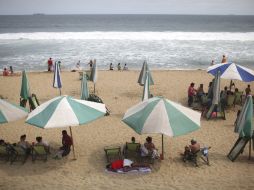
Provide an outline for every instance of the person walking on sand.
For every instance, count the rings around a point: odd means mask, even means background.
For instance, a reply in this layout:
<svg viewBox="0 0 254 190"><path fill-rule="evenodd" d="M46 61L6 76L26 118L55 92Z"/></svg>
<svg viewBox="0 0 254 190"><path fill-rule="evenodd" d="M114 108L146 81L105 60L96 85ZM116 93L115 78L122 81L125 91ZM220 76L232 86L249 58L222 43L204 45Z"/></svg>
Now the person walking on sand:
<svg viewBox="0 0 254 190"><path fill-rule="evenodd" d="M227 59L225 55L223 55L221 63L227 63Z"/></svg>
<svg viewBox="0 0 254 190"><path fill-rule="evenodd" d="M118 69L119 72L121 70L121 66L119 62L117 67Z"/></svg>

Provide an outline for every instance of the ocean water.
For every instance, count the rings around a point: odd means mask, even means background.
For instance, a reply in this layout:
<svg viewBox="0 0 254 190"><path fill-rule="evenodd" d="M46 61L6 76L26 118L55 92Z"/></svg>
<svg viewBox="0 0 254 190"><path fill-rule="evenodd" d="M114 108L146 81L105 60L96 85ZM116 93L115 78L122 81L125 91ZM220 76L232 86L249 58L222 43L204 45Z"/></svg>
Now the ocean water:
<svg viewBox="0 0 254 190"><path fill-rule="evenodd" d="M50 56L55 60L61 60L63 68L71 69L79 59L82 67L88 67L87 63L91 59L96 59L99 69L107 69L111 62L115 65L120 62L122 64L127 63L128 67L134 69L139 69L145 59L151 68L156 69L206 69L209 65L212 59L217 63L220 63L223 53L227 56L229 61L234 62L247 67L254 68L254 16L233 16L177 15L30 15L22 16L0 16L0 69L6 66L12 65L16 71L25 69L31 71L46 70L47 64L47 60Z"/></svg>

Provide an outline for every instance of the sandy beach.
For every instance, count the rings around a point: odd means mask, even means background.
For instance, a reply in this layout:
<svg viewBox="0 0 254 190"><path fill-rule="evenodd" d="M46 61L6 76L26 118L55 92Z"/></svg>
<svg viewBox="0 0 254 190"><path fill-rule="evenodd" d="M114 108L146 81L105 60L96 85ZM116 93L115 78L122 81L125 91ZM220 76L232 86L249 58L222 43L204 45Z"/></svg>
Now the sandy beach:
<svg viewBox="0 0 254 190"><path fill-rule="evenodd" d="M51 155L46 163L40 161L32 162L30 157L24 165L17 161L12 165L0 161L0 189L6 190L53 189L82 189L97 190L101 189L124 190L137 190L154 189L158 190L179 189L215 189L219 190L230 189L254 189L254 155L248 161L248 146L235 162L231 162L226 156L239 136L233 132L238 106L226 110L226 120L211 120L201 119L201 129L184 136L173 138L165 136L165 159L155 166L150 174L114 174L105 172L106 159L103 147L111 145L124 145L133 135L138 142L144 143L146 135L139 135L121 121L126 110L137 103L141 101L143 88L137 84L139 72L131 70L126 72L112 71L99 71L96 86L96 93L104 102L111 112L110 116L104 117L91 123L77 127L73 127L73 133L77 160L72 160L72 154L62 160L53 160ZM155 84L149 88L154 96L162 96L186 106L187 102L187 89L190 83L194 81L196 89L201 82L207 91L209 82L214 78L203 70L183 71L154 70L152 74ZM11 143L17 142L21 134L26 134L28 142L34 142L36 136L41 136L56 150L61 144L61 131L65 128L51 129L42 129L26 124L25 119L0 125L0 137ZM52 86L53 73L42 72L28 73L31 92L37 94L40 104L60 94ZM200 162L200 167L195 167L189 163L184 163L179 155L192 138L197 139L200 144L210 146L210 166L205 165ZM0 94L10 102L18 104L21 84L21 76L6 77L0 76ZM62 93L80 99L80 88L81 84L78 72L62 72L62 79L63 86ZM157 147L161 152L161 135L152 134L153 140ZM234 81L237 88L242 92L248 84L238 81ZM221 89L229 84L229 80L221 79ZM93 92L93 83L89 82L89 89ZM250 88L254 90L253 81Z"/></svg>

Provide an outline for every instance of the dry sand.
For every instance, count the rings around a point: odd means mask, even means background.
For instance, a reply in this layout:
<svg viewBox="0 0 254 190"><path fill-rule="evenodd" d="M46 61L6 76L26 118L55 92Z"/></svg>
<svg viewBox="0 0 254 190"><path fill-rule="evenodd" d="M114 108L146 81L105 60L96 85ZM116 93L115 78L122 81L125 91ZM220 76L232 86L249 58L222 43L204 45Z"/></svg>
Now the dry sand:
<svg viewBox="0 0 254 190"><path fill-rule="evenodd" d="M67 158L60 160L49 159L46 163L39 161L32 163L31 158L22 166L20 162L16 162L12 165L0 162L0 189L39 189L117 189L129 190L140 189L190 189L254 189L254 158L248 161L248 147L238 158L234 163L227 159L227 154L237 139L237 134L233 133L233 125L238 107L232 108L226 112L226 120L201 120L201 129L185 136L174 138L165 137L165 159L154 167L152 173L143 175L139 174L117 174L105 173L104 169L106 162L105 155L103 148L108 145L122 145L134 135L138 141L144 142L146 135L138 135L120 120L127 109L141 100L142 92L142 87L137 84L139 72L135 71L120 72L116 71L99 71L96 87L96 94L100 96L111 111L111 115L83 126L73 127L74 140L76 147L77 160L73 162L71 153ZM153 95L162 95L167 98L185 105L187 101L187 89L191 81L197 85L204 82L205 91L212 77L204 71L153 71L152 75L156 84L150 88ZM61 143L61 132L64 128L46 130L37 128L24 123L24 119L0 126L0 137L10 142L17 142L21 134L27 134L27 140L34 141L36 136L40 135L56 149ZM200 167L196 168L191 164L182 162L179 155L183 148L193 137L203 144L211 146L210 157L211 167L200 163ZM41 103L54 97L59 94L57 89L52 88L53 73L28 73L31 91L36 94ZM11 102L18 103L21 83L21 76L5 77L0 76L0 94L5 97ZM62 94L66 94L80 98L80 82L78 73L64 72L62 76L63 85ZM155 144L161 151L161 135L152 135ZM241 90L245 89L246 83L235 81L237 87ZM222 79L221 86L229 85L229 80ZM93 90L93 84L89 83L90 92ZM254 83L251 83L251 88L254 89Z"/></svg>

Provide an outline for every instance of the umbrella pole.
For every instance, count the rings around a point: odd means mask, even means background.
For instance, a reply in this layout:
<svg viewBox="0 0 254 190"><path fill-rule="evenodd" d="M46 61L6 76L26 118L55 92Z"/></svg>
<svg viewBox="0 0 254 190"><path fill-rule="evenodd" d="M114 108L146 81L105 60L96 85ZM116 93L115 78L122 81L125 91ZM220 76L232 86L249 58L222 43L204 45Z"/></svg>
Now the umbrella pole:
<svg viewBox="0 0 254 190"><path fill-rule="evenodd" d="M95 93L95 82L94 84L94 95Z"/></svg>
<svg viewBox="0 0 254 190"><path fill-rule="evenodd" d="M60 95L61 97L61 88L59 88Z"/></svg>
<svg viewBox="0 0 254 190"><path fill-rule="evenodd" d="M74 142L72 142L73 154L73 155L74 158L72 159L76 160L75 154L74 143ZM73 141L72 131L71 127L69 127L70 131L70 133L72 140Z"/></svg>
<svg viewBox="0 0 254 190"><path fill-rule="evenodd" d="M162 149L161 160L164 160L164 137L162 133Z"/></svg>
<svg viewBox="0 0 254 190"><path fill-rule="evenodd" d="M232 79L230 82L230 90L231 92L232 84Z"/></svg>

